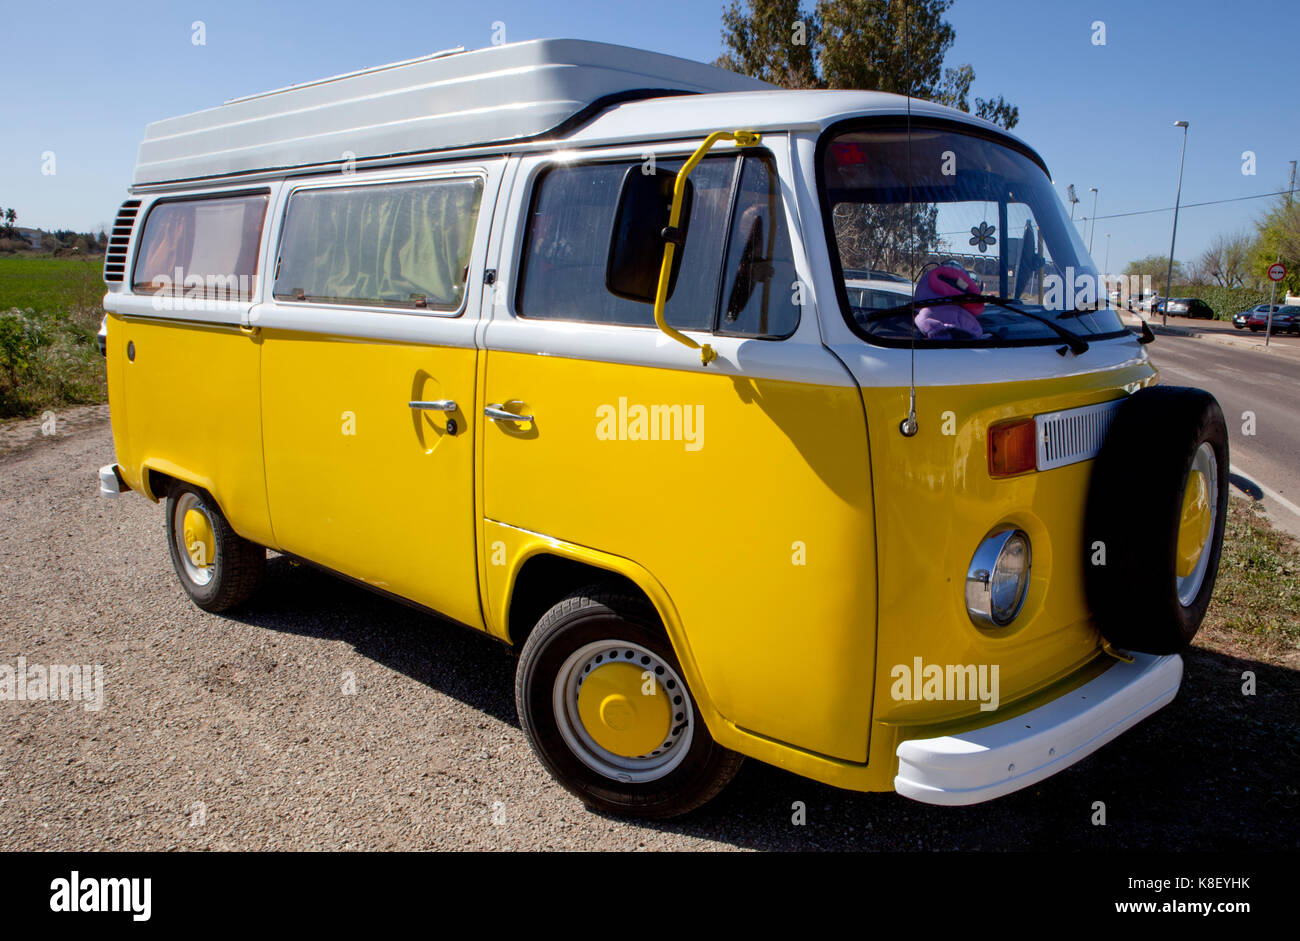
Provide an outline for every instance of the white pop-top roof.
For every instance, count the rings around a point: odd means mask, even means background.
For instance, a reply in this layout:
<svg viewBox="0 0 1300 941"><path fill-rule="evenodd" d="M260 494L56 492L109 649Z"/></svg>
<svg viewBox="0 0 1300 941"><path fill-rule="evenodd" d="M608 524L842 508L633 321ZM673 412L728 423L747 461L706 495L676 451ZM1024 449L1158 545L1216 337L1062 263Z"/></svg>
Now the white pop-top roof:
<svg viewBox="0 0 1300 941"><path fill-rule="evenodd" d="M345 160L431 152L531 138L565 129L608 102L649 90L701 93L772 89L770 84L697 62L617 45L571 40L536 40L474 50L442 53L229 101L218 107L149 124L139 151L134 180L136 185L214 178L261 170L337 164Z"/></svg>

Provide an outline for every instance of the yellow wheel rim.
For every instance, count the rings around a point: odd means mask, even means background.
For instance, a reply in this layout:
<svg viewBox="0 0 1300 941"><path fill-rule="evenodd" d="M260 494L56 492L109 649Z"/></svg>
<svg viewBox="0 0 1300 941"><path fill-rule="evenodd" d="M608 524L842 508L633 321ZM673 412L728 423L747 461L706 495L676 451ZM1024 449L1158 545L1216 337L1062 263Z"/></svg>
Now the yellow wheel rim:
<svg viewBox="0 0 1300 941"><path fill-rule="evenodd" d="M190 508L184 514L182 527L185 549L192 563L199 568L205 568L212 565L215 555L215 538L210 520L205 512L197 508Z"/></svg>
<svg viewBox="0 0 1300 941"><path fill-rule="evenodd" d="M1193 573L1209 538L1213 522L1208 483L1204 474L1194 468L1189 475L1183 498L1176 552L1176 573L1179 578L1185 578Z"/></svg>
<svg viewBox="0 0 1300 941"><path fill-rule="evenodd" d="M671 732L673 715L669 698L652 673L637 665L626 662L610 662L592 670L582 683L578 696L578 713L585 730L599 746L616 755L628 758L647 755L663 744Z"/></svg>

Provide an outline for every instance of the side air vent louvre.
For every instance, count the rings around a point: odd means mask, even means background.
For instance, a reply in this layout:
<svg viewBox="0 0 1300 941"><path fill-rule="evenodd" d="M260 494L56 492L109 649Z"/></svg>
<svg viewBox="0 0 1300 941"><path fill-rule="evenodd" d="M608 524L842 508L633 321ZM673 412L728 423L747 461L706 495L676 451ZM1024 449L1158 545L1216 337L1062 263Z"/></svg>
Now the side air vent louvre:
<svg viewBox="0 0 1300 941"><path fill-rule="evenodd" d="M105 282L118 283L125 281L129 243L141 201L137 200L127 200L119 210L113 226L105 256L103 277Z"/></svg>
<svg viewBox="0 0 1300 941"><path fill-rule="evenodd" d="M1053 413L1035 415L1037 426L1037 467L1041 471L1096 458L1120 404L1120 400Z"/></svg>

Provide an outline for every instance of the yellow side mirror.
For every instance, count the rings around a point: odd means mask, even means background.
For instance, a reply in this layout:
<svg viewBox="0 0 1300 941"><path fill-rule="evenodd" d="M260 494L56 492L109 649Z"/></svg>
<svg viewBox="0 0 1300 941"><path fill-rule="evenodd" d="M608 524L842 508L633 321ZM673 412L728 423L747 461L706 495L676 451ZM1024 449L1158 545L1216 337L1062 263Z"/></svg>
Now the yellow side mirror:
<svg viewBox="0 0 1300 941"><path fill-rule="evenodd" d="M711 133L677 172L669 221L669 231L677 230L680 224L682 207L689 175L718 140L732 140L740 147L754 146L762 139L757 132L744 130L731 131L719 131ZM673 270L674 255L676 247L675 242L668 238L665 243L654 307L654 320L659 329L675 340L689 347L701 349L701 362L706 365L718 356L710 344L699 344L667 324L664 319L664 306L666 302L668 286Z"/></svg>

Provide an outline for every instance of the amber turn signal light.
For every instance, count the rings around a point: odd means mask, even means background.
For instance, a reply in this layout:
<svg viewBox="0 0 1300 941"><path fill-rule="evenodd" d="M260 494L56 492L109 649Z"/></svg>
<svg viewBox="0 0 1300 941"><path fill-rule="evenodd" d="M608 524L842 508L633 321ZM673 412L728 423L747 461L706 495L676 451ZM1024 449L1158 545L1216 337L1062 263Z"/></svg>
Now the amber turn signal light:
<svg viewBox="0 0 1300 941"><path fill-rule="evenodd" d="M988 462L990 475L995 478L1015 475L1036 470L1036 423L1032 417L999 423L990 426L988 438Z"/></svg>

